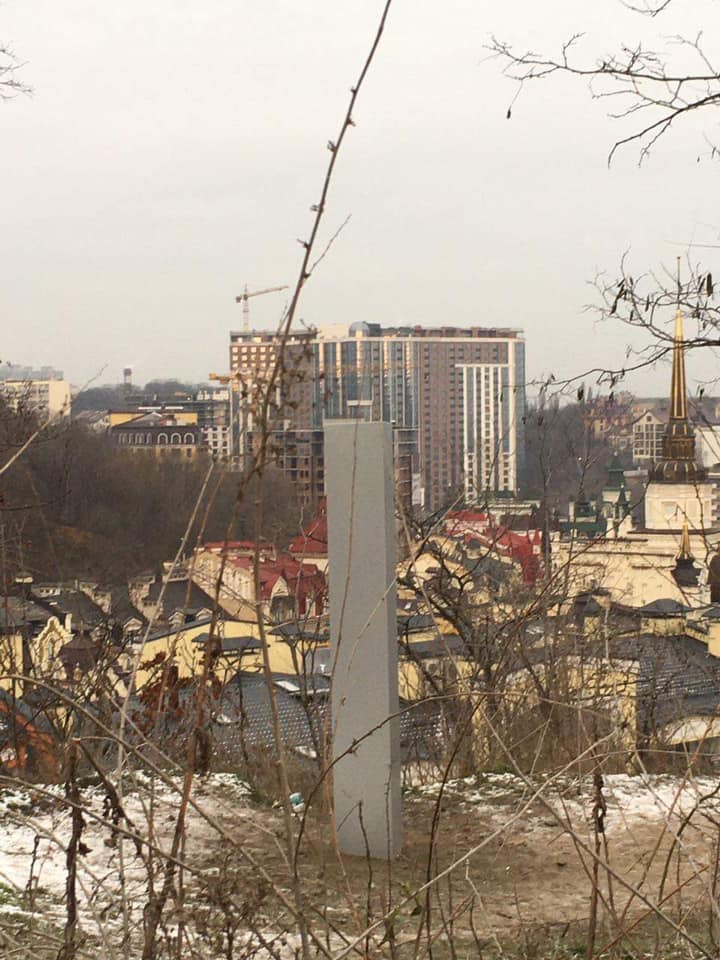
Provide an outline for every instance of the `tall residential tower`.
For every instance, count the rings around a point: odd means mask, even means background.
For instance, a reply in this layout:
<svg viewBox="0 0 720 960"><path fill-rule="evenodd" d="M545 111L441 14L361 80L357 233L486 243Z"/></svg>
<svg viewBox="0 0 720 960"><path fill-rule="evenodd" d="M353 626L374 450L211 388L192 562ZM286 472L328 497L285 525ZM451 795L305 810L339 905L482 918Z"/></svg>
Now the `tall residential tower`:
<svg viewBox="0 0 720 960"><path fill-rule="evenodd" d="M293 360L302 371L289 391L292 401L280 403L282 428L294 450L303 436L308 450L316 444L325 419L350 418L393 423L397 474L412 501L433 510L459 494L467 503L481 502L487 492L517 491L522 452L521 432L525 405L525 343L519 330L445 327L407 327L381 328L378 324L354 323L346 336L301 335L289 343L290 357L302 350L302 359ZM268 376L277 356L277 336L250 331L231 334L231 370L240 378ZM319 476L323 471L305 465L302 472ZM278 435L278 449L283 450L283 436Z"/></svg>

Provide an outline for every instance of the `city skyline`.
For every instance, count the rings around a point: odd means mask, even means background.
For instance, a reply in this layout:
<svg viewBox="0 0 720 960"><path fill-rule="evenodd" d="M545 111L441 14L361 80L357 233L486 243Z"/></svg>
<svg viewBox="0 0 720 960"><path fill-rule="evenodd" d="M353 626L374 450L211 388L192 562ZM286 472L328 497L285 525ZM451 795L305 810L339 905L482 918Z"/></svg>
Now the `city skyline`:
<svg viewBox="0 0 720 960"><path fill-rule="evenodd" d="M349 71L371 32L376 11L344 1L319 4L309 19L284 0L268 5L253 0L243 12L220 0L181 15L168 0L128 4L100 15L86 0L72 0L61 9L45 0L28 5L12 0L3 7L4 33L23 64L22 77L35 91L2 104L5 146L0 167L10 189L6 198L0 314L12 338L0 342L1 358L57 366L77 385L115 381L124 365L133 367L139 380L167 376L204 380L223 358L227 331L241 325L242 313L234 298L243 290L293 284L322 169L352 78ZM583 309L597 299L589 284L599 271L615 277L623 253L634 275L672 265L678 253L709 262L702 244L717 240L705 209L714 184L700 121L686 120L682 134L661 142L641 170L631 147L607 164L607 153L624 127L607 119L605 104L591 100L583 86L557 82L529 86L505 118L517 88L484 49L492 33L526 47L553 50L572 32L587 31L579 54L590 61L624 36L632 43L638 19L618 5L610 22L599 8L561 0L550 15L527 0L482 18L466 0L452 0L439 20L429 2L393 10L373 75L362 97L330 194L323 243L351 216L301 299L300 316L317 327L332 323L518 326L527 331L530 379L572 376L599 365L622 366L627 345L641 346L642 338ZM285 293L251 300L251 324L274 329L283 310ZM687 3L674 5L658 26L641 24L650 44L682 30ZM628 379L634 392L661 394L667 369L663 364ZM697 381L711 377L715 353L707 349L691 364Z"/></svg>

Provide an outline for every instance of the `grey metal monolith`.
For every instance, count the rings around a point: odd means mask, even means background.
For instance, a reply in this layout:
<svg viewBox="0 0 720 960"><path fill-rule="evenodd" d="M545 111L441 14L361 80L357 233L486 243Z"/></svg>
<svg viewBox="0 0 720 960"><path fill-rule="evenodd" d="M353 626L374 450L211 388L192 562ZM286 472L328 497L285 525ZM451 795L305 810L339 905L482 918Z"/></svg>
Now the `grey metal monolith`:
<svg viewBox="0 0 720 960"><path fill-rule="evenodd" d="M325 421L325 481L327 497L331 653L333 662L332 704L334 811L340 849L347 854L389 859L397 853L402 841L396 609L396 534L394 517L392 435L390 424L379 422Z"/></svg>

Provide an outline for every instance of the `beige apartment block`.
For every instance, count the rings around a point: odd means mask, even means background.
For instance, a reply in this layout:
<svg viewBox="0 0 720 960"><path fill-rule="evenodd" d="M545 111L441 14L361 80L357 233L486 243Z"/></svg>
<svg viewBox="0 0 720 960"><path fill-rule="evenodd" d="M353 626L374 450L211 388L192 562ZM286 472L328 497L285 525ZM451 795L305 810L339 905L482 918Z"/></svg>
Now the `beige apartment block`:
<svg viewBox="0 0 720 960"><path fill-rule="evenodd" d="M62 379L52 379L48 380L7 380L0 382L0 392L10 407L15 410L28 409L33 411L46 418L52 418L60 416L69 416L71 412L71 395L69 381Z"/></svg>

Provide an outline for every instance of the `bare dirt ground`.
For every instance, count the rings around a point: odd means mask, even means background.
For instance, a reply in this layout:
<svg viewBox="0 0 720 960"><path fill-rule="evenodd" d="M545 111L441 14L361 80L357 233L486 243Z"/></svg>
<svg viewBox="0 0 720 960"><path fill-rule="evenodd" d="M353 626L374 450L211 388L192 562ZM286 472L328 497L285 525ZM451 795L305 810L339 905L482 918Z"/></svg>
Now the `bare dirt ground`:
<svg viewBox="0 0 720 960"><path fill-rule="evenodd" d="M306 909L315 934L332 956L342 956L368 926L376 926L361 948L372 953L411 956L419 930L422 956L432 940L434 955L473 956L505 952L538 955L539 943L552 943L555 956L584 951L590 912L595 835L592 827L593 782L525 783L512 775L490 775L479 780L450 782L441 793L438 785L411 790L404 795L404 848L393 865L346 856L339 862L326 816L312 809L294 824L304 834L297 861ZM238 778L215 774L199 785L193 796L201 812L191 809L182 854L190 869L174 876L164 947L169 949L180 925L188 948L177 956L226 957L229 916L238 957L253 954L293 956L297 946L291 909L291 876L284 856L282 816L272 805L254 802ZM709 909L719 822L714 779L608 776L603 793L608 807L600 849L597 949L612 943L623 928L625 944L647 934L648 903L660 907L665 934L691 917L699 938ZM0 924L18 951L25 943L31 956L52 955L66 920L66 853L71 821L60 790L0 792ZM139 944L150 879L157 888L162 877L162 858L137 851L132 841L113 834L102 787L89 785L78 878L81 935L79 956L96 954L98 943L111 958L125 935ZM153 845L169 850L178 797L168 786L141 777L126 787L126 829L146 837L151 823ZM456 868L418 896L417 889L458 860ZM47 955L33 938L48 938ZM546 804L531 794L542 786Z"/></svg>

